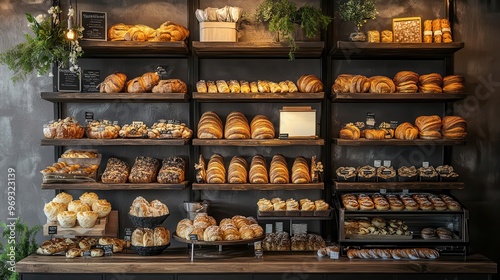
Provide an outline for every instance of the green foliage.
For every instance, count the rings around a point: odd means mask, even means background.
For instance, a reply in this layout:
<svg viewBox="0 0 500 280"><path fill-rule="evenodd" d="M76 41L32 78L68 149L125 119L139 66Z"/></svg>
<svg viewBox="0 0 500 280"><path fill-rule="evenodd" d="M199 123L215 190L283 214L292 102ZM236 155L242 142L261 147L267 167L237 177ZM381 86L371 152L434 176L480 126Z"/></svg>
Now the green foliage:
<svg viewBox="0 0 500 280"><path fill-rule="evenodd" d="M16 263L22 259L37 251L38 246L35 239L37 232L41 230L41 226L37 226L30 228L18 218L15 223L15 243L12 243L11 238L9 239L11 232L6 223L1 223L0 226L3 230L2 237L8 242L4 245L0 243L0 259L2 262L2 266L0 272L0 279L13 280L19 279L19 274L9 270L10 266L9 262L11 259L10 255L14 255Z"/></svg>
<svg viewBox="0 0 500 280"><path fill-rule="evenodd" d="M77 41L71 41L66 40L65 35L66 27L59 23L59 15L61 12L59 7L52 7L49 11L49 16L45 15L39 15L35 18L30 14L26 14L28 25L34 34L25 34L26 41L17 45L3 53L0 53L0 63L6 65L15 74L11 77L14 82L25 79L27 75L35 71L40 75L46 74L51 72L52 65L56 63L63 67L70 63L74 70L78 70L76 63L76 58L81 56L83 52ZM76 30L78 35L81 35L81 30Z"/></svg>
<svg viewBox="0 0 500 280"><path fill-rule="evenodd" d="M349 21L355 23L358 28L362 26L370 19L375 19L378 13L376 7L376 0L349 0L340 5L339 10L340 17L345 21Z"/></svg>
<svg viewBox="0 0 500 280"><path fill-rule="evenodd" d="M295 24L299 24L305 31L306 37L311 38L315 36L319 29L326 29L331 20L331 18L322 14L321 10L307 4L298 9L297 9L296 5L288 0L264 0L258 7L256 11L256 18L261 22L267 22L269 25L269 30L273 32L278 32L278 42L282 38L289 43L290 49L289 56L291 60L295 58L293 54L298 48L293 37L293 32L295 28Z"/></svg>

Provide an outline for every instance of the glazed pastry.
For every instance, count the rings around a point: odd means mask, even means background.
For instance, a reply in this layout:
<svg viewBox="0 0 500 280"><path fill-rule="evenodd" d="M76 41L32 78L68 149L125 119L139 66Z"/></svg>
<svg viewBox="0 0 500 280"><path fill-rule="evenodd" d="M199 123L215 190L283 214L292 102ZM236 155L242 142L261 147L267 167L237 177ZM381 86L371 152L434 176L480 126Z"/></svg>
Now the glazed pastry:
<svg viewBox="0 0 500 280"><path fill-rule="evenodd" d="M430 73L432 74L427 74L419 76L419 88L420 92L427 93L441 93L442 91L442 87L441 89L443 79L441 75L437 73Z"/></svg>
<svg viewBox="0 0 500 280"><path fill-rule="evenodd" d="M258 83L254 81L255 82L251 82L250 85L250 92L253 93L259 93L259 90Z"/></svg>
<svg viewBox="0 0 500 280"><path fill-rule="evenodd" d="M197 137L201 139L221 139L223 136L223 130L224 132L222 121L216 113L212 111L208 111L202 115L198 124L198 128Z"/></svg>
<svg viewBox="0 0 500 280"><path fill-rule="evenodd" d="M197 92L203 93L207 93L208 91L207 85L205 81L206 80L201 80L196 83Z"/></svg>
<svg viewBox="0 0 500 280"><path fill-rule="evenodd" d="M307 160L303 157L296 157L294 161L292 168L292 183L297 184L306 184L311 182L310 172Z"/></svg>
<svg viewBox="0 0 500 280"><path fill-rule="evenodd" d="M251 132L251 138L254 139L274 139L275 135L274 125L270 122L268 118L262 115L256 115L252 120L250 124Z"/></svg>
<svg viewBox="0 0 500 280"><path fill-rule="evenodd" d="M213 154L215 155L212 155L208 163L207 170L207 183L212 184L222 184L226 182L226 170L224 165L224 161L221 155L217 154Z"/></svg>
<svg viewBox="0 0 500 280"><path fill-rule="evenodd" d="M112 208L110 203L106 200L104 199L100 199L92 203L92 211L96 212L98 214L98 218L102 218L107 216L111 211Z"/></svg>
<svg viewBox="0 0 500 280"><path fill-rule="evenodd" d="M339 134L340 139L344 139L355 140L359 139L361 135L360 129L352 123L347 123L340 131L340 136Z"/></svg>
<svg viewBox="0 0 500 280"><path fill-rule="evenodd" d="M379 125L379 129L383 131L385 133L384 138L386 139L390 139L394 138L394 134L395 132L390 123L383 122Z"/></svg>
<svg viewBox="0 0 500 280"><path fill-rule="evenodd" d="M357 200L359 204L359 210L374 210L374 206L375 206L372 200L369 196L363 194L359 194L357 198Z"/></svg>
<svg viewBox="0 0 500 280"><path fill-rule="evenodd" d="M230 79L228 87L229 86L230 93L240 93L241 89L240 84L237 80L231 80Z"/></svg>
<svg viewBox="0 0 500 280"><path fill-rule="evenodd" d="M381 94L386 93L393 93L396 91L396 87L393 81L387 77L383 76L374 76L370 78L371 83L370 88L370 92L373 93L377 93Z"/></svg>
<svg viewBox="0 0 500 280"><path fill-rule="evenodd" d="M62 211L57 214L57 220L59 224L62 228L70 228L75 226L77 217L75 212L71 211Z"/></svg>
<svg viewBox="0 0 500 280"><path fill-rule="evenodd" d="M300 92L307 93L317 93L323 91L323 84L319 78L314 75L302 75L297 81L297 85Z"/></svg>
<svg viewBox="0 0 500 280"><path fill-rule="evenodd" d="M297 87L294 82L290 81L291 80L286 80L285 82L287 85L289 94L290 93L294 93L299 91Z"/></svg>
<svg viewBox="0 0 500 280"><path fill-rule="evenodd" d="M353 75L347 74L341 74L336 78L333 86L332 87L332 92L337 93L349 93L351 88L351 82L353 78ZM363 88L364 90L364 86L363 84ZM356 89L357 91L357 86Z"/></svg>
<svg viewBox="0 0 500 280"><path fill-rule="evenodd" d="M166 120L162 119L155 123L148 130L147 134L149 139L164 139L179 138L183 138L188 139L192 137L193 131L186 126L186 124L176 120Z"/></svg>
<svg viewBox="0 0 500 280"><path fill-rule="evenodd" d="M87 211L83 212L77 212L76 217L77 215L78 224L83 228L90 228L94 227L98 218L98 213L96 212L90 211Z"/></svg>
<svg viewBox="0 0 500 280"><path fill-rule="evenodd" d="M257 155L252 158L252 160L250 165L249 176L249 182L253 184L265 184L269 183L266 160L262 156L258 155Z"/></svg>
<svg viewBox="0 0 500 280"><path fill-rule="evenodd" d="M241 157L235 156L231 159L228 170L228 177L227 179L228 183L233 184L243 184L247 183L247 171L248 165L245 159Z"/></svg>
<svg viewBox="0 0 500 280"><path fill-rule="evenodd" d="M206 86L207 84L207 92L210 93L217 93L218 91L218 89L214 81L207 81Z"/></svg>
<svg viewBox="0 0 500 280"><path fill-rule="evenodd" d="M85 132L87 137L91 139L115 139L119 136L119 132L121 128L116 122L112 122L107 120L98 121L100 120L94 120L87 123L86 131Z"/></svg>
<svg viewBox="0 0 500 280"><path fill-rule="evenodd" d="M289 91L288 85L285 81L281 81L280 83L279 81L279 86L281 89L281 93L288 93Z"/></svg>
<svg viewBox="0 0 500 280"><path fill-rule="evenodd" d="M242 80L241 82L240 80L240 89L241 93L250 93L251 91L250 85L248 81L246 81Z"/></svg>
<svg viewBox="0 0 500 280"><path fill-rule="evenodd" d="M168 79L166 80L160 80L157 85L156 85L152 88L152 92L155 93L187 93L187 87L185 83L179 79Z"/></svg>
<svg viewBox="0 0 500 280"><path fill-rule="evenodd" d="M155 30L154 38L149 38L150 41L159 41L161 42L166 41L183 41L187 39L190 33L187 28L183 26L170 21L165 21L167 22L162 23L159 28Z"/></svg>
<svg viewBox="0 0 500 280"><path fill-rule="evenodd" d="M152 28L145 25L142 25L138 24L140 25L135 25L130 28L124 35L124 39L128 41L148 41L149 38L154 38L155 34L155 30Z"/></svg>
<svg viewBox="0 0 500 280"><path fill-rule="evenodd" d="M267 84L269 84L271 94L272 93L281 93L282 91L281 86L277 83L271 81Z"/></svg>
<svg viewBox="0 0 500 280"><path fill-rule="evenodd" d="M97 87L98 87L100 92L103 93L118 93L123 91L127 78L128 77L124 74L119 72L116 72L106 77L103 82L100 83Z"/></svg>
<svg viewBox="0 0 500 280"><path fill-rule="evenodd" d="M275 184L288 184L289 182L289 173L287 165L286 160L282 155L275 155L272 159L270 166L270 183Z"/></svg>
<svg viewBox="0 0 500 280"><path fill-rule="evenodd" d="M231 112L227 117L224 132L224 137L227 139L250 139L251 136L250 131L250 127L246 118L245 115L240 112Z"/></svg>

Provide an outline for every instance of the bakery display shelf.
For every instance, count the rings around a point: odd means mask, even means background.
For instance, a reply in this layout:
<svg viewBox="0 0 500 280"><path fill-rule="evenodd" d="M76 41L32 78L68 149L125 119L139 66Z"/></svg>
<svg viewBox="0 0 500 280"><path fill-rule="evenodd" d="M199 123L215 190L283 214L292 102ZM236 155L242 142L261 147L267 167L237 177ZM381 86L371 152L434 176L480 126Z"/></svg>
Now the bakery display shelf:
<svg viewBox="0 0 500 280"><path fill-rule="evenodd" d="M390 139L373 140L369 139L364 139L352 140L346 139L334 138L334 144L340 146L414 146L433 145L450 146L461 145L465 145L467 141L465 140L442 139L430 140L420 139L412 140Z"/></svg>
<svg viewBox="0 0 500 280"><path fill-rule="evenodd" d="M361 191L365 190L370 191L378 191L382 189L391 190L401 190L405 189L410 190L454 190L463 189L465 185L463 182L345 182L334 180L334 189L340 191Z"/></svg>
<svg viewBox="0 0 500 280"><path fill-rule="evenodd" d="M440 43L379 43L359 42L337 41L331 51L332 57L350 59L354 58L375 57L394 57L396 56L406 58L440 58L443 56L450 56L464 47L464 42Z"/></svg>
<svg viewBox="0 0 500 280"><path fill-rule="evenodd" d="M314 93L206 93L194 92L192 98L200 102L228 102L226 103L235 102L239 103L244 102L297 102L314 101L323 100L325 95L324 92Z"/></svg>
<svg viewBox="0 0 500 280"><path fill-rule="evenodd" d="M48 222L43 225L43 232L44 236L83 236L100 237L104 236L113 237L118 237L118 210L112 210L106 217L98 219L95 226L91 228L83 228L78 225L74 227L70 228L61 228L57 222ZM49 227L53 226L57 226L57 233L53 234L49 234Z"/></svg>
<svg viewBox="0 0 500 280"><path fill-rule="evenodd" d="M328 215L320 216L289 216L285 215L277 216L262 216L258 210L257 212L257 219L263 221L278 221L282 220L299 221L306 221L327 220L332 220L333 210L331 209L327 211L321 211L326 213ZM296 211L300 213L300 210Z"/></svg>
<svg viewBox="0 0 500 280"><path fill-rule="evenodd" d="M126 41L88 41L82 40L80 44L84 51L84 57L113 57L126 55L131 56L145 57L150 56L158 57L159 56L165 57L174 56L188 56L188 47L185 41L163 42L148 42Z"/></svg>
<svg viewBox="0 0 500 280"><path fill-rule="evenodd" d="M332 102L337 103L351 103L374 102L386 103L389 102L420 102L424 103L439 102L450 102L454 101L461 100L467 97L467 93L392 93L386 94L364 93L334 93L331 98Z"/></svg>
<svg viewBox="0 0 500 280"><path fill-rule="evenodd" d="M265 235L258 237L246 240L242 240L220 241L207 241L195 240L197 241L188 240L178 236L176 232L175 231L172 235L175 240L184 243L192 244L193 243L197 245L221 246L241 245L250 244L259 241L263 240L265 237Z"/></svg>
<svg viewBox="0 0 500 280"><path fill-rule="evenodd" d="M287 190L324 190L324 183L297 184L206 184L192 183L192 190L216 190L239 191L252 191L257 190L264 191Z"/></svg>
<svg viewBox="0 0 500 280"><path fill-rule="evenodd" d="M182 138L168 139L121 139L123 138L115 139L93 139L84 138L80 139L41 139L41 146L183 146L188 144L190 140Z"/></svg>
<svg viewBox="0 0 500 280"><path fill-rule="evenodd" d="M200 57L221 57L225 58L238 57L272 57L289 58L290 45L286 42L207 42L193 41L192 46L193 52ZM312 42L296 42L298 48L296 52L294 52L295 57L319 58L322 54L325 46L324 42Z"/></svg>
<svg viewBox="0 0 500 280"><path fill-rule="evenodd" d="M192 144L196 146L324 146L324 139L261 139L263 140L255 139L193 139Z"/></svg>
<svg viewBox="0 0 500 280"><path fill-rule="evenodd" d="M140 184L136 183L111 184L107 184L100 182L91 183L67 184L42 184L42 189L49 189L80 190L181 190L187 188L188 181L184 181L178 184L171 184L149 183L144 183Z"/></svg>
<svg viewBox="0 0 500 280"><path fill-rule="evenodd" d="M182 93L93 93L71 92L41 92L41 98L48 101L53 102L89 103L184 103L188 102L190 98L189 95Z"/></svg>

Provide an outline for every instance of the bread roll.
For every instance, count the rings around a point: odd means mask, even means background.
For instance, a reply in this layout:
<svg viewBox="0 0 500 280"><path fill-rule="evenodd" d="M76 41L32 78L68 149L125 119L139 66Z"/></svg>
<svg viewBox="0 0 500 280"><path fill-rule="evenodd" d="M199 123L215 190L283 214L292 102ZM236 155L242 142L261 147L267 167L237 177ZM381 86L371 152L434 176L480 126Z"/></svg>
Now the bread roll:
<svg viewBox="0 0 500 280"><path fill-rule="evenodd" d="M51 202L48 203L44 205L44 210L43 208L44 213L49 221L53 222L57 221L57 216L59 212L62 212L66 210L66 205L64 204L51 201Z"/></svg>
<svg viewBox="0 0 500 280"><path fill-rule="evenodd" d="M226 123L224 131L224 137L227 139L250 139L251 136L250 131L250 127L246 118L245 115L240 112L231 112L226 119Z"/></svg>
<svg viewBox="0 0 500 280"><path fill-rule="evenodd" d="M73 200L73 197L71 195L64 192L61 192L54 197L52 201L59 203L61 203L67 205Z"/></svg>
<svg viewBox="0 0 500 280"><path fill-rule="evenodd" d="M62 228L70 228L75 226L77 217L75 212L71 211L62 211L57 214L57 220L59 224Z"/></svg>
<svg viewBox="0 0 500 280"><path fill-rule="evenodd" d="M144 231L143 238L143 246L145 247L149 247L154 246L154 232L153 230L148 228L144 228L143 231Z"/></svg>
<svg viewBox="0 0 500 280"><path fill-rule="evenodd" d="M247 183L247 171L248 165L245 159L241 157L235 156L231 159L228 170L228 176L227 181L231 184L243 184Z"/></svg>
<svg viewBox="0 0 500 280"><path fill-rule="evenodd" d="M309 93L313 93L322 92L323 90L323 84L319 78L314 75L302 75L297 81L297 85L300 92Z"/></svg>
<svg viewBox="0 0 500 280"><path fill-rule="evenodd" d="M261 155L257 155L252 158L252 159L250 167L249 176L249 182L253 184L268 184L269 182L267 167L266 160Z"/></svg>
<svg viewBox="0 0 500 280"><path fill-rule="evenodd" d="M162 226L154 228L154 246L162 246L166 245L170 243L170 232L164 227L160 227Z"/></svg>
<svg viewBox="0 0 500 280"><path fill-rule="evenodd" d="M147 72L142 75L127 82L127 92L132 93L138 93L151 92L154 86L155 86L159 83L160 79L159 75L157 73L153 72ZM158 92L162 92L159 89L158 90Z"/></svg>
<svg viewBox="0 0 500 280"><path fill-rule="evenodd" d="M95 226L98 217L98 213L96 212L90 211L86 211L84 212L77 212L77 216L78 224L83 228L91 228Z"/></svg>
<svg viewBox="0 0 500 280"><path fill-rule="evenodd" d="M270 166L270 183L275 184L288 184L290 179L289 178L289 172L287 166L286 159L281 155L275 155L272 159Z"/></svg>
<svg viewBox="0 0 500 280"><path fill-rule="evenodd" d="M418 138L419 132L418 128L414 126L410 123L408 122L404 122L397 127L395 131L395 138L403 140L414 140Z"/></svg>
<svg viewBox="0 0 500 280"><path fill-rule="evenodd" d="M224 161L223 157L219 154L214 154L210 159L207 168L207 183L212 184L222 184L226 182L226 170L224 165Z"/></svg>
<svg viewBox="0 0 500 280"><path fill-rule="evenodd" d="M84 203L79 200L72 200L68 205L68 211L72 211L76 213L79 212L90 211L91 209L91 208L88 204Z"/></svg>
<svg viewBox="0 0 500 280"><path fill-rule="evenodd" d="M77 257L81 257L83 253L83 251L81 249L77 248L72 248L68 250L65 255L67 259L68 258L72 258L70 259Z"/></svg>
<svg viewBox="0 0 500 280"><path fill-rule="evenodd" d="M96 212L98 214L98 218L102 218L107 216L111 211L112 208L110 203L106 200L104 199L100 199L92 203L92 211Z"/></svg>
<svg viewBox="0 0 500 280"><path fill-rule="evenodd" d="M254 139L274 139L275 135L275 130L273 125L268 118L262 115L256 115L253 119L250 124L251 132L251 138Z"/></svg>
<svg viewBox="0 0 500 280"><path fill-rule="evenodd" d="M131 245L133 246L137 246L144 247L144 242L143 244L144 236L144 229L142 228L136 228L133 232L131 238Z"/></svg>
<svg viewBox="0 0 500 280"><path fill-rule="evenodd" d="M307 160L303 157L298 156L294 161L292 168L292 183L297 184L306 184L311 182L310 172Z"/></svg>
<svg viewBox="0 0 500 280"><path fill-rule="evenodd" d="M201 80L196 83L197 92L202 93L206 93L208 91L207 86L205 80Z"/></svg>

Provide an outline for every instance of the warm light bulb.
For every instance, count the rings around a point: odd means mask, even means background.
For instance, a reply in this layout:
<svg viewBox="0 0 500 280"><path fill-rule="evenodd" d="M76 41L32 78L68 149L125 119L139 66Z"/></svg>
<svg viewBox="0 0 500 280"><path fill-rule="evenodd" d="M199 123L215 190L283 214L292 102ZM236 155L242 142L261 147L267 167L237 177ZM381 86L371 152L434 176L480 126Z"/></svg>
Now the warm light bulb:
<svg viewBox="0 0 500 280"><path fill-rule="evenodd" d="M66 34L66 38L69 40L71 40L71 41L76 39L76 35L73 29L69 29L71 30L68 30Z"/></svg>

